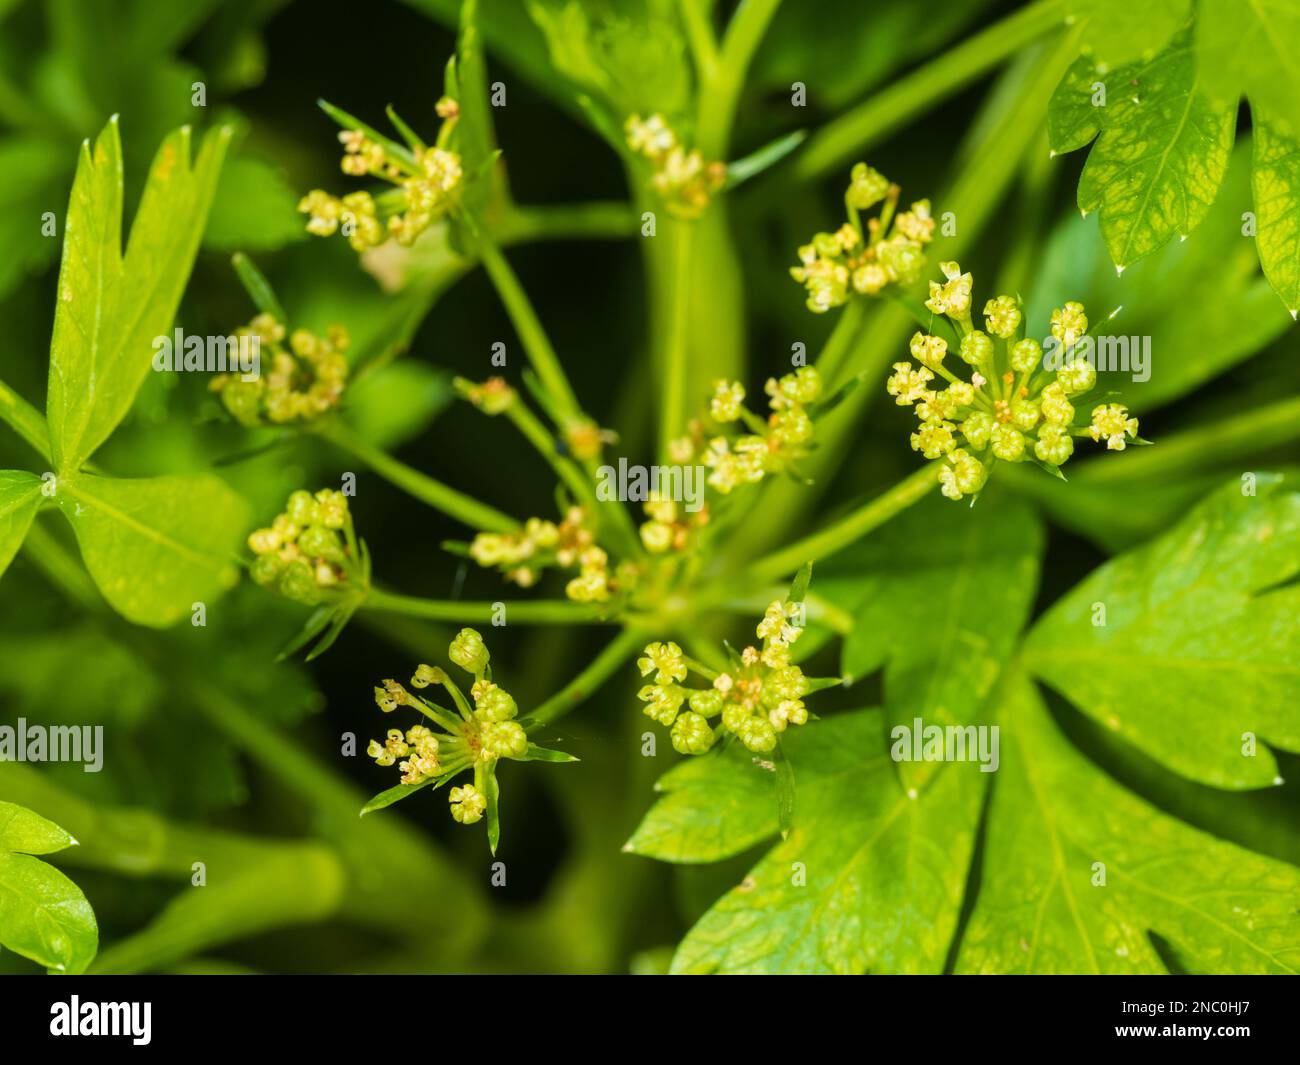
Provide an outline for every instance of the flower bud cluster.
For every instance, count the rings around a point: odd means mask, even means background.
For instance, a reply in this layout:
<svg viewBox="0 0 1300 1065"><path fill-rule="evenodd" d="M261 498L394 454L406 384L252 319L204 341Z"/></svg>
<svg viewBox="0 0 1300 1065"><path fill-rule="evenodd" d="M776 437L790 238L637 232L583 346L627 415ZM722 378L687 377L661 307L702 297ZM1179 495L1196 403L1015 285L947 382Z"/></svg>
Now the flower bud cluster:
<svg viewBox="0 0 1300 1065"><path fill-rule="evenodd" d="M925 246L931 241L935 225L928 200L916 201L907 212L897 213L900 189L864 163L857 163L851 173L851 181L845 195L847 221L833 232L820 232L798 250L799 265L790 269L791 277L807 289L806 306L815 313L822 313L846 303L853 296L877 296L891 285L909 285L919 278L925 263ZM880 206L879 215L867 219L864 227L859 213Z"/></svg>
<svg viewBox="0 0 1300 1065"><path fill-rule="evenodd" d="M816 368L805 366L778 379L769 379L765 386L770 410L765 420L744 406L746 391L740 381L717 381L708 417L691 421L688 434L671 442L670 457L676 463L702 462L709 470L707 485L721 495L728 495L739 486L757 483L770 473L793 472L798 460L807 454L814 437L814 410L822 395L822 382Z"/></svg>
<svg viewBox="0 0 1300 1065"><path fill-rule="evenodd" d="M635 113L625 121L624 130L627 146L650 165L650 183L671 214L684 219L693 219L702 214L715 194L722 188L726 180L726 165L720 162L706 162L698 150L687 151L661 114L654 114L646 119Z"/></svg>
<svg viewBox="0 0 1300 1065"><path fill-rule="evenodd" d="M308 215L307 232L327 237L341 230L359 253L379 245L390 237L405 247L411 245L431 224L456 209L464 181L461 158L450 146L459 115L458 103L444 96L435 107L443 121L435 144L427 147L407 134L408 148L386 140L378 140L360 128L346 128L338 136L345 149L340 168L351 177L375 177L395 187L392 193L376 197L363 190L338 198L322 190L312 190L301 199L297 209Z"/></svg>
<svg viewBox="0 0 1300 1065"><path fill-rule="evenodd" d="M346 497L338 490L322 489L313 495L305 490L296 491L289 497L285 510L275 518L271 526L255 530L248 538L247 544L256 557L250 570L254 581L293 601L313 605L365 585L365 566L355 535Z"/></svg>
<svg viewBox="0 0 1300 1065"><path fill-rule="evenodd" d="M348 331L340 325L331 326L323 339L303 329L293 330L285 346L286 328L270 314L261 313L249 325L238 330L237 337L256 337L263 372L248 381L238 372L219 375L212 380L210 388L219 393L224 407L241 424L252 427L268 424L283 424L317 418L338 406L348 381L349 365L344 354L349 346Z"/></svg>
<svg viewBox="0 0 1300 1065"><path fill-rule="evenodd" d="M481 566L499 569L507 580L525 588L533 586L547 569L578 570L566 585L566 596L576 602L605 603L629 588L636 577L631 564L612 565L607 552L596 543L591 515L583 507L571 506L559 523L533 517L511 533L479 532L468 548L468 555Z"/></svg>
<svg viewBox="0 0 1300 1065"><path fill-rule="evenodd" d="M803 725L809 718L804 699L814 685L790 659L790 649L802 633L802 605L776 599L768 607L756 630L763 646L747 646L738 656L733 653L731 667L719 674L686 656L679 645L670 641L649 643L636 663L643 677L654 676L638 693L645 714L670 729L672 745L680 754L705 754L721 739L732 736L754 754L773 751L779 735L792 725ZM684 684L691 672L710 682L710 687L698 688Z"/></svg>

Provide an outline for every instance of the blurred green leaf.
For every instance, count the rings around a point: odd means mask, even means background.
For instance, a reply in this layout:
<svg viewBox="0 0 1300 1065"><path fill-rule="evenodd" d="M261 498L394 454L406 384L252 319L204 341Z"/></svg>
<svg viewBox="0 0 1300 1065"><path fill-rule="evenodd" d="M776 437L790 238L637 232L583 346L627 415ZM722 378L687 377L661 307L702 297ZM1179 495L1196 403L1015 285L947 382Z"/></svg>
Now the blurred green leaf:
<svg viewBox="0 0 1300 1065"><path fill-rule="evenodd" d="M301 215L297 211L298 197L281 170L257 158L241 156L230 160L223 169L211 207L203 240L204 247L217 250L266 251L305 239L306 233Z"/></svg>
<svg viewBox="0 0 1300 1065"><path fill-rule="evenodd" d="M406 359L391 364L360 379L348 389L346 396L348 421L359 435L377 447L391 450L411 440L427 429L455 397L449 373L412 359Z"/></svg>
<svg viewBox="0 0 1300 1065"><path fill-rule="evenodd" d="M893 72L934 51L958 35L962 29L978 22L991 5L987 0L931 5L918 4L911 0L877 0L869 5L851 0L820 0L816 3L782 3L754 59L750 81L763 91L789 93L794 82L804 83L813 102L827 109L837 110L884 81Z"/></svg>
<svg viewBox="0 0 1300 1065"><path fill-rule="evenodd" d="M0 189L0 297L9 292L28 274L42 269L55 259L58 248L58 208L66 193L67 148L56 140L48 137L23 135L0 139L0 173L22 174L22 180L10 182ZM46 212L56 216L55 234L43 232Z"/></svg>
<svg viewBox="0 0 1300 1065"><path fill-rule="evenodd" d="M1100 61L1115 65L1134 60L1159 50L1179 28L1185 25L1191 12L1191 0L1074 0L1069 3L1069 15L1085 22L1084 37L1085 47Z"/></svg>
<svg viewBox="0 0 1300 1065"><path fill-rule="evenodd" d="M201 953L205 949L271 929L315 923L335 913L345 894L348 880L339 857L330 849L316 844L283 842L257 861L205 861L205 881L201 890L182 889L146 928L109 946L100 957L95 972L138 973Z"/></svg>
<svg viewBox="0 0 1300 1065"><path fill-rule="evenodd" d="M1240 481L1223 485L1162 538L1102 566L1058 603L1037 623L1026 642L1026 665L1083 711L1171 769L1200 782L1234 790L1275 784L1277 764L1267 744L1300 751L1300 653L1300 588L1290 582L1300 570L1300 499L1289 477L1260 474L1255 496L1243 495ZM1246 732L1257 738L1258 750L1246 750Z"/></svg>
<svg viewBox="0 0 1300 1065"><path fill-rule="evenodd" d="M1235 108L1243 92L1250 97L1253 115L1263 108L1295 125L1300 124L1300 69L1295 60L1295 41L1300 38L1300 2L1293 0L1242 3L1237 0L1199 0L1196 44L1207 90L1222 104Z"/></svg>

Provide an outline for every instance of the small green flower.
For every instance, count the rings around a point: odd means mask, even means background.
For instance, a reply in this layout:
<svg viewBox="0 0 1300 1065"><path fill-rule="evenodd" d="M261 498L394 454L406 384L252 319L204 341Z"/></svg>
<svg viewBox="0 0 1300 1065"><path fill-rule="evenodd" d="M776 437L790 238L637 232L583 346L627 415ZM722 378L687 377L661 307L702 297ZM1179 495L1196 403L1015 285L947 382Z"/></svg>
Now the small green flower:
<svg viewBox="0 0 1300 1065"><path fill-rule="evenodd" d="M666 683L642 686L636 696L647 704L642 710L645 714L661 724L670 725L674 722L682 704L688 694L687 689L671 684Z"/></svg>
<svg viewBox="0 0 1300 1065"><path fill-rule="evenodd" d="M644 657L638 659L637 664L642 676L645 676L656 670L655 683L661 685L686 679L687 668L682 650L676 643L668 641L651 643L645 649Z"/></svg>
<svg viewBox="0 0 1300 1065"><path fill-rule="evenodd" d="M940 337L927 335L918 331L913 336L910 343L911 355L925 366L936 371L942 366L948 347L946 340Z"/></svg>
<svg viewBox="0 0 1300 1065"><path fill-rule="evenodd" d="M705 754L712 746L715 739L714 733L705 717L697 713L688 711L679 715L671 729L671 741L674 749L683 754Z"/></svg>
<svg viewBox="0 0 1300 1065"><path fill-rule="evenodd" d="M286 598L309 605L333 603L343 610L355 609L369 587L369 559L363 543L356 538L346 500L340 492L325 488L313 495L300 489L289 496L285 510L266 528L256 529L246 541L256 557L249 570L254 581Z"/></svg>
<svg viewBox="0 0 1300 1065"><path fill-rule="evenodd" d="M448 655L452 662L459 666L467 672L480 676L488 665L490 656L480 634L475 630L463 627L449 646Z"/></svg>
<svg viewBox="0 0 1300 1065"><path fill-rule="evenodd" d="M726 180L726 165L720 162L706 162L698 150L686 150L661 114L653 114L648 119L634 113L625 121L624 130L627 146L648 166L650 186L661 196L670 213L682 219L693 219L702 214Z"/></svg>
<svg viewBox="0 0 1300 1065"><path fill-rule="evenodd" d="M1042 357L1042 348L1038 341L1031 338L1024 338L1012 345L1010 352L1009 363L1012 370L1018 373L1028 373L1033 371L1039 363Z"/></svg>
<svg viewBox="0 0 1300 1065"><path fill-rule="evenodd" d="M952 423L935 419L923 423L919 431L911 435L911 447L919 451L928 459L937 459L951 451L955 445L954 431L957 427Z"/></svg>
<svg viewBox="0 0 1300 1065"><path fill-rule="evenodd" d="M1009 339L1014 336L1022 320L1022 313L1017 298L1007 295L1000 295L989 300L985 305L984 314L988 332L1002 339Z"/></svg>
<svg viewBox="0 0 1300 1065"><path fill-rule="evenodd" d="M1061 308L1056 309L1051 313L1050 324L1051 334L1060 342L1066 350L1072 349L1077 342L1087 333L1089 325L1084 306L1079 302L1069 301Z"/></svg>
<svg viewBox="0 0 1300 1065"><path fill-rule="evenodd" d="M527 739L524 729L512 721L489 721L482 726L480 733L484 758L519 757L526 751Z"/></svg>
<svg viewBox="0 0 1300 1065"><path fill-rule="evenodd" d="M518 709L514 698L508 693L492 682L480 681L473 686L472 693L476 708L476 714L486 721L499 722L507 721L517 716Z"/></svg>
<svg viewBox="0 0 1300 1065"><path fill-rule="evenodd" d="M420 664L411 679L412 686L419 688L425 688L435 683L441 683L445 675L441 670L424 664Z"/></svg>
<svg viewBox="0 0 1300 1065"><path fill-rule="evenodd" d="M486 798L472 785L462 785L450 789L449 794L450 811L453 819L462 824L474 824L481 819L486 808Z"/></svg>
<svg viewBox="0 0 1300 1065"><path fill-rule="evenodd" d="M845 195L846 203L854 209L860 211L869 209L885 199L891 189L889 180L873 168L860 161L851 169L850 184Z"/></svg>
<svg viewBox="0 0 1300 1065"><path fill-rule="evenodd" d="M893 363L894 374L887 380L887 391L896 398L896 404L901 406L914 404L927 394L927 384L934 379L933 373L924 367L915 368L908 362Z"/></svg>
<svg viewBox="0 0 1300 1065"><path fill-rule="evenodd" d="M1060 466L1072 455L1074 447L1073 438L1063 425L1048 422L1040 429L1034 447L1036 458L1053 466Z"/></svg>
<svg viewBox="0 0 1300 1065"><path fill-rule="evenodd" d="M1073 395L1085 393L1091 390L1095 385L1097 376L1096 371L1092 363L1086 359L1076 358L1065 364L1058 372L1057 379L1066 393Z"/></svg>
<svg viewBox="0 0 1300 1065"><path fill-rule="evenodd" d="M987 467L979 460L962 449L956 448L948 456L948 462L940 470L941 493L947 498L958 500L968 495L973 495L982 489L987 479Z"/></svg>
<svg viewBox="0 0 1300 1065"><path fill-rule="evenodd" d="M970 273L962 273L959 265L956 261L940 262L940 267L947 279L943 285L931 280L929 297L925 302L925 306L934 313L948 316L959 322L968 322L973 281Z"/></svg>
<svg viewBox="0 0 1300 1065"><path fill-rule="evenodd" d="M1128 416L1127 406L1112 403L1097 406L1092 412L1091 424L1087 432L1095 442L1105 438L1108 449L1122 451L1126 446L1126 439L1137 439L1138 419Z"/></svg>
<svg viewBox="0 0 1300 1065"><path fill-rule="evenodd" d="M516 391L501 376L494 376L479 384L460 377L455 378L453 384L458 394L487 415L494 416L506 412L518 399Z"/></svg>
<svg viewBox="0 0 1300 1065"><path fill-rule="evenodd" d="M1073 405L1066 399L1064 387L1058 382L1054 382L1044 388L1040 397L1040 408L1042 415L1046 422L1063 426L1067 425L1072 422L1075 412Z"/></svg>
<svg viewBox="0 0 1300 1065"><path fill-rule="evenodd" d="M960 343L959 352L962 359L968 364L978 369L990 367L994 348L993 342L987 334L978 330L972 330L963 337Z"/></svg>
<svg viewBox="0 0 1300 1065"><path fill-rule="evenodd" d="M733 381L719 380L715 385L715 392L711 402L711 413L714 419L720 423L735 422L741 416L742 404L746 394L742 383Z"/></svg>
<svg viewBox="0 0 1300 1065"><path fill-rule="evenodd" d="M551 568L579 571L566 585L566 595L574 601L604 604L630 592L639 573L629 567L610 567L607 553L595 543L595 523L587 508L571 506L560 523L532 517L515 531L507 533L479 532L465 552L482 567L497 568L508 581L526 588L535 584L543 572Z"/></svg>

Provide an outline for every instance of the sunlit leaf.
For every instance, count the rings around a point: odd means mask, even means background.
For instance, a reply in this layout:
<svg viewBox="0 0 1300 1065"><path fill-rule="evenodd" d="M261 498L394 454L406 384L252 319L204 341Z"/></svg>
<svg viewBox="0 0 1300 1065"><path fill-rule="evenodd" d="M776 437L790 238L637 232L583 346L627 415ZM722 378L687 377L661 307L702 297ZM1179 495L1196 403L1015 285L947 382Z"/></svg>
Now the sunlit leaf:
<svg viewBox="0 0 1300 1065"><path fill-rule="evenodd" d="M1084 712L1170 768L1193 779L1227 789L1274 785L1278 770L1268 744L1300 751L1300 586L1290 582L1300 570L1300 497L1289 477L1260 474L1255 495L1245 495L1236 480L1210 496L1162 538L1105 564L1052 607L1026 640L1028 667Z"/></svg>
<svg viewBox="0 0 1300 1065"><path fill-rule="evenodd" d="M112 119L92 147L83 145L68 212L51 347L47 409L56 468L63 474L74 472L114 430L130 407L151 366L155 338L169 331L199 243L230 133L224 127L207 135L192 163L189 128L176 131L159 148L135 217L125 255L121 251L123 170L117 120Z"/></svg>
<svg viewBox="0 0 1300 1065"><path fill-rule="evenodd" d="M190 613L194 603L211 601L235 583L238 573L234 557L248 524L247 509L241 499L218 478L208 475L176 476L131 480L82 475L59 486L58 504L75 532L87 568L112 608L136 623L158 627L169 626Z"/></svg>
<svg viewBox="0 0 1300 1065"><path fill-rule="evenodd" d="M0 471L0 576L5 571L24 541L41 502L42 481L34 475L21 471Z"/></svg>
<svg viewBox="0 0 1300 1065"><path fill-rule="evenodd" d="M52 970L71 973L83 971L93 959L98 947L98 929L93 911L81 890L59 870L34 856L60 851L77 842L63 829L31 811L9 802L0 801L0 944Z"/></svg>
<svg viewBox="0 0 1300 1065"><path fill-rule="evenodd" d="M957 960L957 972L1012 974L1104 973L1109 974L1163 973L1168 970L1149 937L1154 932L1167 942L1185 971L1235 974L1300 972L1296 933L1300 869L1215 839L1161 812L1112 781L1069 744L1024 676L1014 675L1003 690L1001 767L992 793L980 890Z"/></svg>

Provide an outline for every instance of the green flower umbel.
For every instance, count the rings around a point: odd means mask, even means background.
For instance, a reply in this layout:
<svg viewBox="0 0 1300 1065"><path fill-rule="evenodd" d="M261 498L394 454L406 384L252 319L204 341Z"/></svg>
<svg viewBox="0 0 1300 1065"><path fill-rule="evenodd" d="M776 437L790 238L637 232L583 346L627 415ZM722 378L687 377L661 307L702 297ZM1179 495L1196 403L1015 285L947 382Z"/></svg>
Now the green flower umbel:
<svg viewBox="0 0 1300 1065"><path fill-rule="evenodd" d="M371 560L365 541L357 537L346 497L340 490L322 489L314 494L302 489L291 494L284 510L269 526L250 533L247 542L255 557L249 569L254 582L294 602L316 607L300 632L281 653L285 657L316 639L307 660L317 657L333 644L370 590Z"/></svg>
<svg viewBox="0 0 1300 1065"><path fill-rule="evenodd" d="M318 417L336 408L342 398L350 368L344 354L349 344L348 332L341 326L331 326L326 337L318 337L303 329L294 329L285 346L286 328L269 313L261 313L247 326L237 330L236 338L255 338L259 349L260 371L258 377L247 379L239 372L221 374L212 380L210 388L220 394L224 406L236 420L248 427L304 421Z"/></svg>
<svg viewBox="0 0 1300 1065"><path fill-rule="evenodd" d="M650 643L637 663L642 676L654 676L638 693L646 715L671 729L671 743L680 754L702 755L712 749L718 741L733 737L752 753L765 753L774 750L780 733L809 719L804 697L816 690L839 683L837 678L808 678L791 660L791 647L802 634L803 602L792 599L772 601L755 631L763 646L748 646L740 653L731 652L731 664L724 672L715 671L687 656L676 643L669 641ZM692 672L710 684L702 689L685 684Z"/></svg>
<svg viewBox="0 0 1300 1065"><path fill-rule="evenodd" d="M1146 443L1137 436L1138 423L1121 404L1105 403L1091 406L1091 425L1082 422L1076 410L1098 383L1093 362L1078 355L1074 347L1088 334L1089 324L1082 303L1068 302L1051 314L1050 332L1060 361L1045 360L1043 344L1024 334L1023 310L1015 297L1001 294L984 304L984 331L975 327L971 317L973 279L954 262L941 263L946 281L931 283L926 308L951 320L960 360L971 368L966 381L945 367L950 342L942 336L916 332L909 346L917 365L907 361L895 363L885 386L898 405L913 406L919 422L910 439L912 448L932 460L942 460L939 476L943 496L956 500L980 492L995 462L1033 462L1056 475L1073 453L1075 438L1105 439L1109 450L1123 450L1128 442ZM948 383L942 390L931 387L940 377Z"/></svg>
<svg viewBox="0 0 1300 1065"><path fill-rule="evenodd" d="M495 852L499 836L496 766L501 759L517 760L574 761L573 757L529 743L525 724L517 720L518 708L514 698L492 680L489 652L477 630L463 628L448 647L448 659L474 677L468 698L443 669L420 663L409 683L418 690L441 685L455 709L450 709L389 679L374 690L376 704L387 714L406 706L419 712L430 724L419 723L406 730L389 729L384 740L371 740L366 753L380 766L398 766L401 784L375 797L361 812L367 813L391 804L426 786L440 787L467 770L473 771L473 781L449 790L450 815L460 824L472 824L487 816L490 848Z"/></svg>
<svg viewBox="0 0 1300 1065"><path fill-rule="evenodd" d="M313 495L305 490L296 491L289 497L285 511L276 517L271 526L254 531L248 538L248 545L256 557L250 572L255 582L297 602L314 606L335 597L365 590L369 577L369 557L363 542L357 541L346 497L339 490L323 489Z"/></svg>
<svg viewBox="0 0 1300 1065"><path fill-rule="evenodd" d="M344 113L327 106L329 114L346 127L338 135L344 149L341 167L347 176L375 178L392 186L375 197L368 191L357 191L339 198L317 188L302 198L297 209L310 217L305 229L316 236L328 236L341 231L356 252L363 252L391 238L408 247L432 224L457 209L465 180L457 147L458 102L445 96L436 103L436 114L443 120L434 145L425 145L407 125L392 115L392 120L405 143L401 144L380 136Z"/></svg>

